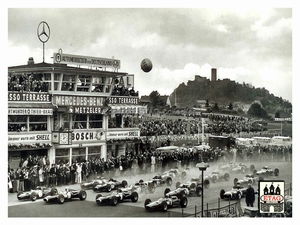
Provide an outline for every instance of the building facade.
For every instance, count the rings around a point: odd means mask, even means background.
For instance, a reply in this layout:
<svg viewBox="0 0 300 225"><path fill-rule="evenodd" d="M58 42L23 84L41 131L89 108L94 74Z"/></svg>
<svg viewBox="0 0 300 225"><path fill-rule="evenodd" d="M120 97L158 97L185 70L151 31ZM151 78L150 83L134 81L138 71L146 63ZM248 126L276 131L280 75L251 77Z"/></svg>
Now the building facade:
<svg viewBox="0 0 300 225"><path fill-rule="evenodd" d="M125 154L125 150L134 151L138 154L139 148L140 131L138 125L138 117L147 112L147 107L140 105L138 92L134 90L134 75L117 71L121 66L119 60L62 54L54 52L53 63L35 63L31 57L26 65L8 67L8 163L11 168L17 168L21 159L25 159L33 155L42 157L46 156L51 163L69 163L86 160L95 157L106 158L112 156L119 156Z"/></svg>

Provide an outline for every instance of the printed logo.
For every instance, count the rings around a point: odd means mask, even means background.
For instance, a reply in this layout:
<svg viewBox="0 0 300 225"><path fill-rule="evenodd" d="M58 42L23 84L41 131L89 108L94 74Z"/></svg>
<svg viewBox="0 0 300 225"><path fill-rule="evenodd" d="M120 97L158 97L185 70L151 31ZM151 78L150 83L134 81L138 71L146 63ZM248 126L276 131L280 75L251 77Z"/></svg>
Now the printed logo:
<svg viewBox="0 0 300 225"><path fill-rule="evenodd" d="M284 195L285 185L284 181L278 180L268 180L262 181L264 180L260 181L259 182L259 207L260 213L284 213L285 209L284 208Z"/></svg>

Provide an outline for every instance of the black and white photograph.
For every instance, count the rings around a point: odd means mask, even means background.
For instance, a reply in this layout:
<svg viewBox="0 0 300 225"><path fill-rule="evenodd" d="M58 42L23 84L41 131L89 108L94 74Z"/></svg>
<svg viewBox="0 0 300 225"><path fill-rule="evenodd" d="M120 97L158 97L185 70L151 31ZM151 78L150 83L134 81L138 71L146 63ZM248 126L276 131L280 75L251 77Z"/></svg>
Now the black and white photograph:
<svg viewBox="0 0 300 225"><path fill-rule="evenodd" d="M3 74L7 73L7 98L3 102L7 107L7 114L3 115L3 125L7 122L7 131L3 126L5 152L8 184L4 194L8 196L5 212L8 222L18 219L39 219L46 223L63 222L65 218L78 223L84 219L103 219L107 222L121 222L125 219L140 223L148 219L161 223L185 223L191 218L193 223L215 223L217 218L229 223L231 218L238 218L247 223L260 222L284 223L295 219L297 211L292 203L295 195L293 179L297 150L293 151L294 143L297 139L297 112L294 105L297 94L295 52L298 11L291 0L285 4L245 4L235 1L214 1L193 4L165 5L155 1L148 4L123 2L119 5L103 5L99 2L61 5L59 1L52 1L51 5L28 2L28 5L8 4L5 16L7 39L3 41L6 49Z"/></svg>

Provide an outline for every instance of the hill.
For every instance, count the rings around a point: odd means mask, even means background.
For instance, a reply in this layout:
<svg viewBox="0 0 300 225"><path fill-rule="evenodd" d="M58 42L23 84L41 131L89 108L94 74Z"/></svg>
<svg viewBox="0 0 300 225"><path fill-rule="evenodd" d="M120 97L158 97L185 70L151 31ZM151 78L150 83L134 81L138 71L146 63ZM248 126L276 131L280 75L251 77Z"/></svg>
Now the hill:
<svg viewBox="0 0 300 225"><path fill-rule="evenodd" d="M248 84L240 84L228 79L218 80L212 81L206 78L196 75L194 81L188 81L187 84L183 83L176 88L170 96L170 101L172 106L176 105L177 108L186 108L199 107L197 102L205 100L209 105L211 107L216 104L221 108L227 109L229 105L238 102L243 105L249 105L255 102L259 102L261 105L267 112L275 117L275 113L281 116L277 117L291 117L292 105L290 102L272 94L264 88L256 88Z"/></svg>

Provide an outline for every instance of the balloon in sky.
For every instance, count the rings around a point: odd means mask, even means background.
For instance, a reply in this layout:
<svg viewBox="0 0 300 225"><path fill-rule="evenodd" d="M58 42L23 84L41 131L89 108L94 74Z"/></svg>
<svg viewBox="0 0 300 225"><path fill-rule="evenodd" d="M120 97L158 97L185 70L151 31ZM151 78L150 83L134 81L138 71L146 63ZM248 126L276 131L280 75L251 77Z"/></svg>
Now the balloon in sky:
<svg viewBox="0 0 300 225"><path fill-rule="evenodd" d="M141 63L141 69L145 72L147 73L150 72L153 66L151 60L147 58L146 58L142 60Z"/></svg>

